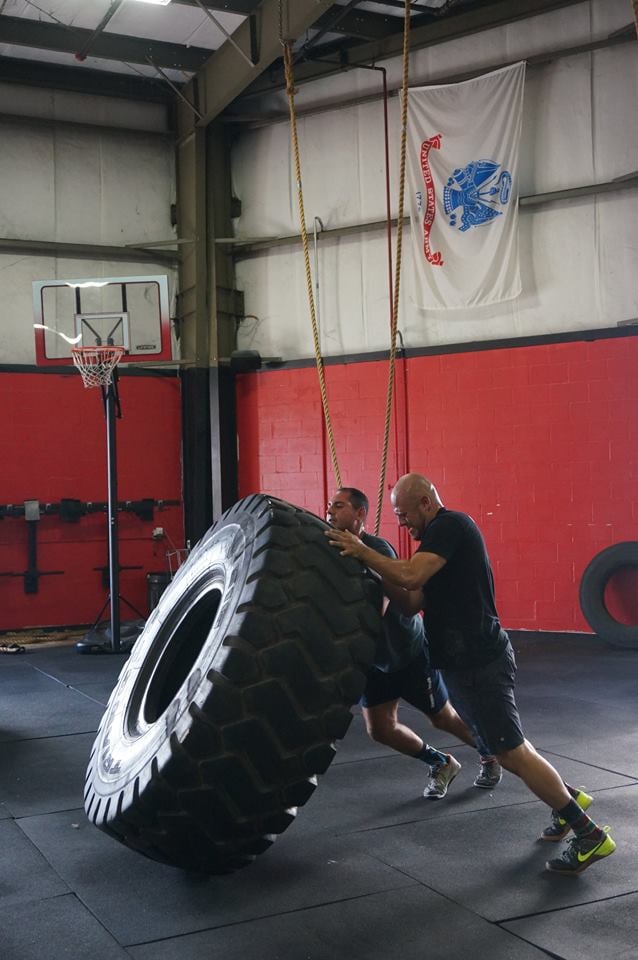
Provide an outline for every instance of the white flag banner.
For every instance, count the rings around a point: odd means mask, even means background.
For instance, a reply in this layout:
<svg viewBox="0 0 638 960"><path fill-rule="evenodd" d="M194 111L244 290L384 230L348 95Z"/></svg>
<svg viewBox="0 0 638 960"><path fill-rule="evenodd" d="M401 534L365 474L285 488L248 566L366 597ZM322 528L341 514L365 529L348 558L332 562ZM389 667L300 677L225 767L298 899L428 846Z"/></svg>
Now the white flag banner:
<svg viewBox="0 0 638 960"><path fill-rule="evenodd" d="M518 256L518 156L522 115L525 63L520 63L465 82L408 90L408 147L407 170L409 188L412 243L414 253L416 302L424 309L454 309L499 302L519 296L521 289Z"/></svg>

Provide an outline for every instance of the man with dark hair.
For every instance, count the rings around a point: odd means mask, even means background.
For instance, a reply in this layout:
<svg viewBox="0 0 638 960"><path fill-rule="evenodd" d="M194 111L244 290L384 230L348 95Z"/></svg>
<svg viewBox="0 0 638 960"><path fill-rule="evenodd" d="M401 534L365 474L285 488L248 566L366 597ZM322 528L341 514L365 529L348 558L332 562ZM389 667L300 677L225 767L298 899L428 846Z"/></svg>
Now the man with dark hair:
<svg viewBox="0 0 638 960"><path fill-rule="evenodd" d="M430 669L427 654L427 645L421 615L406 616L390 601L384 612L384 646L377 650L375 663L368 674L366 687L361 703L367 730L371 738L409 756L414 757L430 765L430 777L423 794L426 798L436 800L445 797L448 787L462 767L454 757L430 747L411 729L398 721L398 699L402 698L425 714L434 726L450 733L465 743L475 746L477 739L450 703L445 685L438 671ZM368 499L362 491L352 487L341 487L327 505L327 521L335 530L349 531L370 548L390 558L396 558L397 554L388 542L365 532L364 528L369 506ZM474 782L477 787L492 788L500 782L502 769L487 749L478 748L481 755L481 769Z"/></svg>
<svg viewBox="0 0 638 960"><path fill-rule="evenodd" d="M326 534L343 555L354 556L381 576L387 595L407 614L423 610L432 664L441 668L452 695L459 689L481 737L506 769L520 777L530 790L552 809L552 823L540 834L543 841L560 841L573 829L574 836L560 856L545 863L549 871L574 876L617 849L607 827L598 827L585 812L593 797L568 785L524 736L514 696L516 662L508 636L501 626L495 606L493 576L483 537L473 519L464 513L445 508L434 485L423 475L412 473L400 478L390 496L399 525L407 528L412 538L419 541L419 547L409 560L391 559L372 549L349 531L331 531Z"/></svg>

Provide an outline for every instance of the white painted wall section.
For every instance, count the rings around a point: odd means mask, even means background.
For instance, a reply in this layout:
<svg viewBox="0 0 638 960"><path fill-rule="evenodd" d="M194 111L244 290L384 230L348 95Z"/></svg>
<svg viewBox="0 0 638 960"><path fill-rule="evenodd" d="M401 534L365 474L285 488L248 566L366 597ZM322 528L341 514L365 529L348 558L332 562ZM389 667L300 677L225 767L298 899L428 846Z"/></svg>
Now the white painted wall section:
<svg viewBox="0 0 638 960"><path fill-rule="evenodd" d="M406 243L399 325L408 348L608 327L638 317L637 250L638 188L522 209L519 221L523 293L512 302L460 311L421 311L413 301L410 280L410 251ZM629 44L559 59L527 70L521 156L521 195L531 195L608 181L637 171L638 127L633 121L638 93L638 43ZM382 104L377 102L327 112L298 121L306 212L309 228L315 215L329 228L385 218ZM410 82L422 83L605 38L634 21L631 0L590 0L574 6L413 53ZM320 313L322 348L327 356L387 349L389 337L388 265L385 235L382 231L336 240L319 240ZM258 349L263 356L304 357L313 354L301 245L290 245L237 262L238 285L245 291L247 313L256 315L240 326L240 347ZM299 231L288 124L281 122L242 131L233 154L234 188L243 205L236 228L238 237L275 236ZM356 70L299 87L298 108L379 89L380 80L368 71ZM390 100L393 204L398 198L399 104L396 96ZM250 102L251 113L285 109L285 97L278 93ZM400 61L387 62L389 83L400 83Z"/></svg>
<svg viewBox="0 0 638 960"><path fill-rule="evenodd" d="M144 105L119 106L112 114L98 97L90 99L109 130L62 125L33 125L27 120L0 118L0 238L125 246L175 239L170 210L175 200L174 148L172 142L153 133L112 130L119 123L133 124ZM176 271L163 265L136 262L133 250L130 263L66 259L0 254L0 300L3 309L0 330L0 363L30 364L35 362L33 338L32 280L168 274L171 297L175 297ZM65 100L61 106L57 95L44 98L46 119L67 119L72 100ZM164 119L150 104L147 129L160 129ZM83 116L89 116L91 104L83 103ZM33 106L26 96L22 105L25 111Z"/></svg>

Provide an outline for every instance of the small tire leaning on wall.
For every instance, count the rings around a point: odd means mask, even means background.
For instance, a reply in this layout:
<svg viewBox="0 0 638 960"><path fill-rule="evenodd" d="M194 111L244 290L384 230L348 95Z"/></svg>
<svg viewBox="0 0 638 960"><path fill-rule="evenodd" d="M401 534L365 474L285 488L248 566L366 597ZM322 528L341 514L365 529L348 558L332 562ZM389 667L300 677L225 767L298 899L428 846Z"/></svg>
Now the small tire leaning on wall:
<svg viewBox="0 0 638 960"><path fill-rule="evenodd" d="M614 619L609 612L605 604L605 589L612 576L624 567L638 567L638 542L630 541L616 544L603 550L592 559L582 575L580 586L580 604L583 615L594 632L612 646L628 649L638 649L638 625L626 625Z"/></svg>
<svg viewBox="0 0 638 960"><path fill-rule="evenodd" d="M89 820L112 836L150 858L194 872L226 873L251 863L295 819L296 808L306 803L335 754L334 741L343 737L352 719L350 708L359 699L381 630L381 590L356 560L341 557L323 535L327 527L318 517L274 498L256 494L237 503L207 532L161 597L120 676L98 731L86 776L85 807Z"/></svg>

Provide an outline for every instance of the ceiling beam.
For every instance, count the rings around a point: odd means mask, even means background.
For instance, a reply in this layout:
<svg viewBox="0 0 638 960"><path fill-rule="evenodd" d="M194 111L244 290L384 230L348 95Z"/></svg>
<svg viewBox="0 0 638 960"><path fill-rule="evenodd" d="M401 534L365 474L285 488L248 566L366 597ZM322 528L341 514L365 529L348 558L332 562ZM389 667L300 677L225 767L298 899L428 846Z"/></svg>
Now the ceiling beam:
<svg viewBox="0 0 638 960"><path fill-rule="evenodd" d="M119 73L96 70L86 67L60 65L0 56L0 81L41 88L73 91L88 94L167 104L174 102L174 93L166 83L154 77L145 78L124 73Z"/></svg>
<svg viewBox="0 0 638 960"><path fill-rule="evenodd" d="M203 5L212 11L231 13L246 16L254 12L259 5L260 0L202 0ZM172 2L190 6L199 6L197 0L172 0Z"/></svg>
<svg viewBox="0 0 638 960"><path fill-rule="evenodd" d="M102 59L147 65L151 63L165 69L173 69L196 72L212 54L209 49L193 47L120 35L105 31L95 38L95 31L42 22L22 17L13 17L2 14L0 18L0 43L4 43L73 54L89 46L88 55Z"/></svg>
<svg viewBox="0 0 638 960"><path fill-rule="evenodd" d="M249 59L253 52L253 65L246 61L228 40L224 43L198 72L195 78L183 88L184 95L197 109L200 115L196 122L192 111L183 103L178 104L178 129L181 136L189 135L195 124L206 127L227 106L244 91L246 87L279 57L282 51L279 33L279 21L280 9L285 13L283 28L284 38L296 39L315 23L318 18L333 6L335 0L297 0L282 6L281 0L264 0L256 13L242 22L233 34L233 43L242 50Z"/></svg>
<svg viewBox="0 0 638 960"><path fill-rule="evenodd" d="M66 259L77 259L99 261L120 261L132 263L148 262L157 264L176 265L179 261L179 252L170 250L153 250L142 247L126 247L98 244L72 243L56 241L45 241L29 239L0 238L0 254L17 254Z"/></svg>
<svg viewBox="0 0 638 960"><path fill-rule="evenodd" d="M404 17L394 15L385 15L359 10L353 10L340 17L334 24L336 8L318 18L313 27L333 34L342 34L360 39L372 41L383 39L390 33L403 30Z"/></svg>
<svg viewBox="0 0 638 960"><path fill-rule="evenodd" d="M410 33L410 49L416 50L457 39L505 24L528 18L582 2L582 0L495 0L493 2L474 9L467 9L417 27L412 27ZM376 63L402 55L402 33L398 32L378 41L359 45L350 49L341 49L339 57L332 63L307 61L295 65L295 83L298 84L343 71L361 64ZM246 89L244 96L259 95L281 89L285 86L282 66L279 62L269 73L267 78L263 77Z"/></svg>

